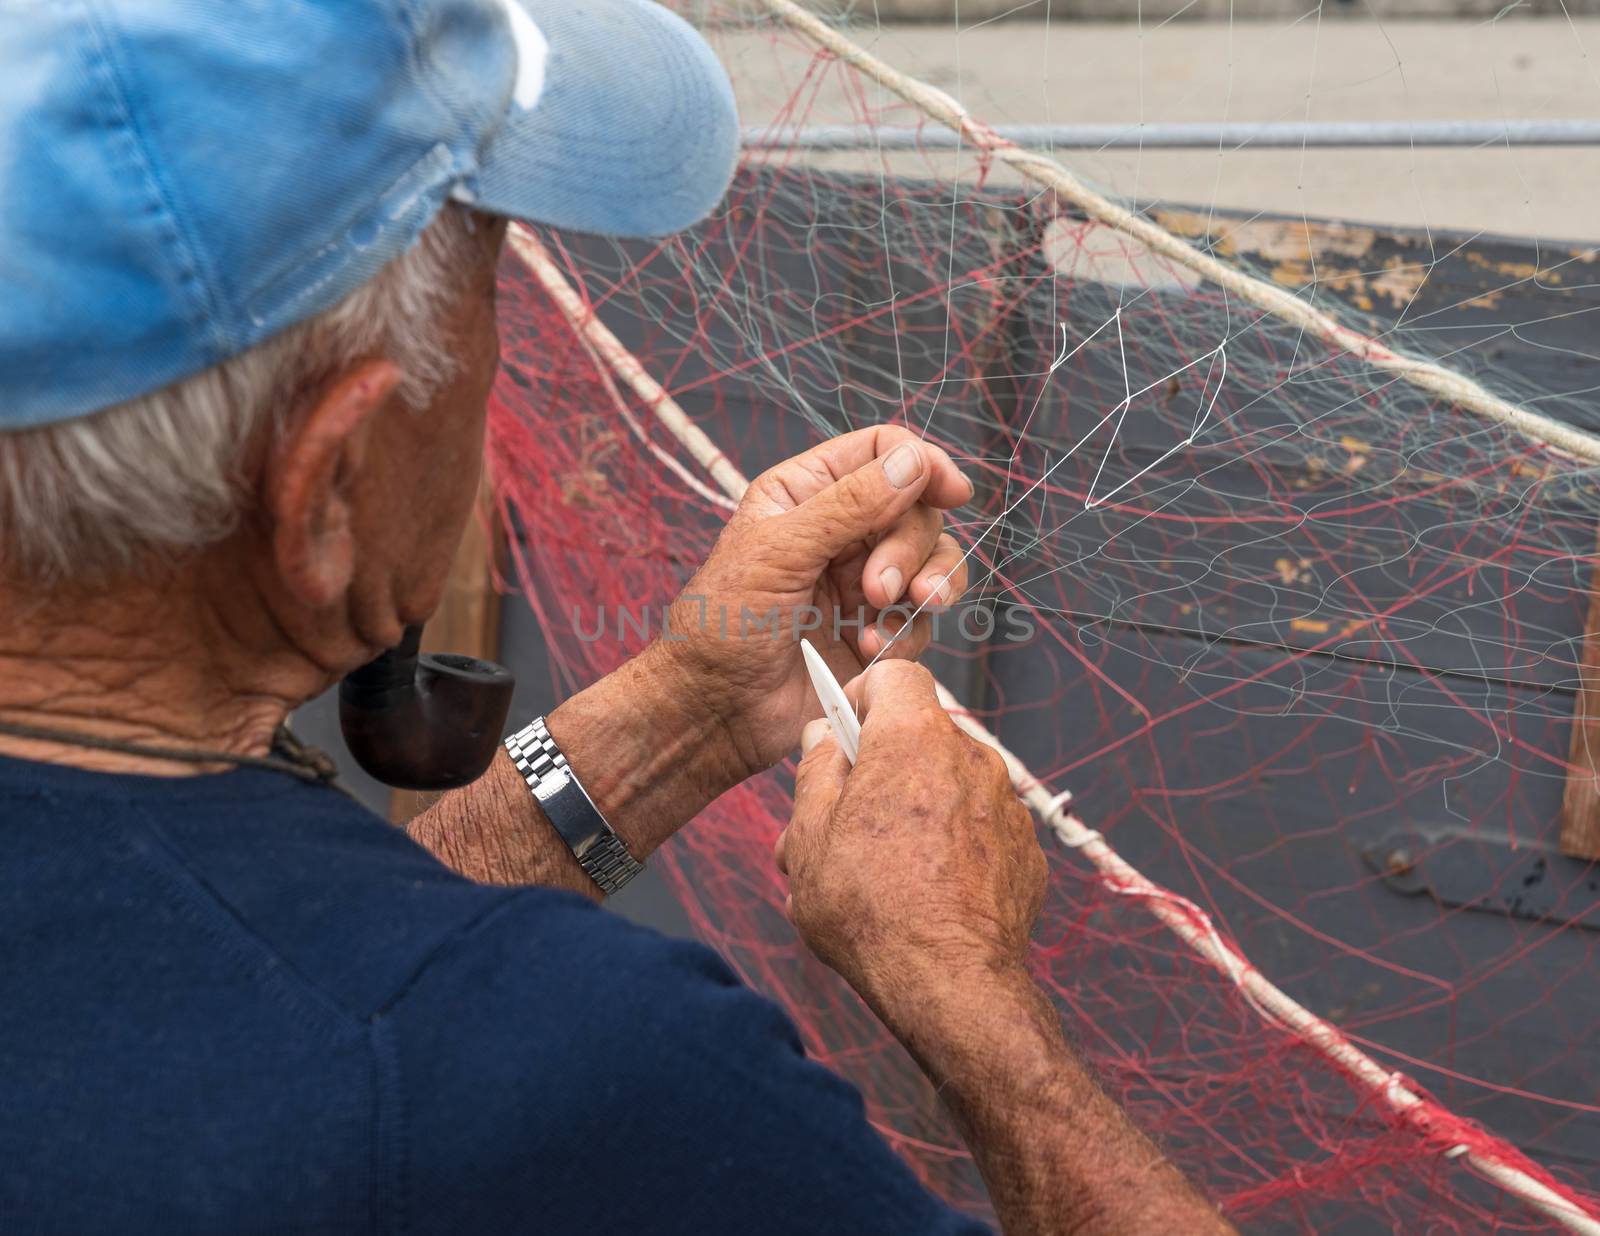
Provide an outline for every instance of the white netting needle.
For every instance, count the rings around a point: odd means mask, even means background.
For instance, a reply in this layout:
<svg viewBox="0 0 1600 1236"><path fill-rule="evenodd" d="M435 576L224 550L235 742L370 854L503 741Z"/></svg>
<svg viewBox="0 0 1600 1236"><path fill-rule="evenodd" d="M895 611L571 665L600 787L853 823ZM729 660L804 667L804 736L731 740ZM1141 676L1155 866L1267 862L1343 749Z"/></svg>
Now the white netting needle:
<svg viewBox="0 0 1600 1236"><path fill-rule="evenodd" d="M803 655L813 686L835 738L853 767L857 759L861 727L844 692L821 656L806 638L800 640Z"/></svg>

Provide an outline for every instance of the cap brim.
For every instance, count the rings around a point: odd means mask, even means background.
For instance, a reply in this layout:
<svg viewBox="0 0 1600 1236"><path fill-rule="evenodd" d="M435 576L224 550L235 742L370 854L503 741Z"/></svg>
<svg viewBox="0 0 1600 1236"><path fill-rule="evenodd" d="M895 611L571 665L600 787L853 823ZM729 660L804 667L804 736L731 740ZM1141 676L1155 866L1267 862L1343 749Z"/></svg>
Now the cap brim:
<svg viewBox="0 0 1600 1236"><path fill-rule="evenodd" d="M471 192L475 206L488 212L579 231L624 237L657 237L679 231L702 220L723 198L739 155L739 128L731 83L711 49L690 25L652 0L510 0L529 14L546 43L542 87L531 109L513 103L505 123L489 143Z"/></svg>

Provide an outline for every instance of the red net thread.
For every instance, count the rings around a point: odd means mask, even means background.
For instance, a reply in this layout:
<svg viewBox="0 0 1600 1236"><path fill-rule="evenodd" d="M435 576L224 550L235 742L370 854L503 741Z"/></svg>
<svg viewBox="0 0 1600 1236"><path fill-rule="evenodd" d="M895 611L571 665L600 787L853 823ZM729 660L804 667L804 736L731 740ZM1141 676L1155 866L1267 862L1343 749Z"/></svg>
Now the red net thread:
<svg viewBox="0 0 1600 1236"><path fill-rule="evenodd" d="M871 174L823 172L778 154L743 170L724 209L694 234L651 247L550 240L596 309L691 416L747 474L856 424L899 420L949 448L981 484L959 532L973 550L975 593L1007 636L946 638L940 674L974 713L1148 877L1189 901L1252 965L1431 1100L1423 1120L1406 1120L1240 994L1238 986L1047 835L1053 878L1033 962L1105 1087L1233 1217L1273 1231L1559 1231L1452 1156L1463 1145L1516 1165L1594 1208L1600 1083L1591 1051L1595 933L1561 917L1594 896L1580 880L1539 917L1493 915L1396 891L1395 829L1416 826L1405 861L1463 852L1485 871L1484 900L1516 896L1495 873L1508 848L1545 839L1559 807L1599 507L1592 473L1326 350L1015 187L942 179L936 157ZM512 538L515 579L539 617L559 688L580 687L643 646L642 617L671 599L708 550L725 513L662 464L652 445L704 475L634 397L598 370L561 313L512 260L501 279L505 369L491 413L490 468ZM661 859L698 933L796 1018L808 1049L863 1089L872 1120L931 1186L982 1213L982 1185L926 1082L850 991L805 954L785 919L770 847L790 808L783 768L726 795L664 850ZM1497 371L1496 388L1581 424L1596 419L1578 397ZM1469 365L1483 358L1417 325L1383 330L1392 344ZM818 59L794 90L796 121L819 74L841 71Z"/></svg>

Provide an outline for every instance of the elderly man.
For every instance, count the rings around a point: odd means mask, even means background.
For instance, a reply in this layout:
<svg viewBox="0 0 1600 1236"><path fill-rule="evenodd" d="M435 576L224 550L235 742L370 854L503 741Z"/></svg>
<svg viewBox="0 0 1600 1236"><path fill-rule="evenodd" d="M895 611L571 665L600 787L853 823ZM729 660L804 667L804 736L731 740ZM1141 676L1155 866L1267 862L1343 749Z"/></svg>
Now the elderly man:
<svg viewBox="0 0 1600 1236"><path fill-rule="evenodd" d="M727 80L691 30L646 0L97 0L11 0L0 17L0 833L0 1225L6 1232L931 1233L976 1230L924 1192L866 1122L856 1094L805 1056L789 1023L710 954L598 913L593 850L577 858L508 756L400 833L301 771L274 743L287 712L388 647L436 606L477 482L486 397L496 369L495 270L507 216L620 235L665 234L711 209L730 176L737 134ZM977 1158L1006 1232L1217 1231L1225 1226L1087 1077L1024 965L1045 862L997 758L961 735L939 709L925 673L889 659L851 686L865 723L854 769L822 732L795 646L701 631L648 652L555 709L535 737L566 759L588 797L564 805L603 839L614 884L722 791L804 746L793 819L778 847L796 929L903 1041L938 1088ZM691 588L730 610L953 598L966 578L940 515L972 493L950 458L901 429L868 429L824 444L758 479ZM826 649L845 678L882 647L871 633Z"/></svg>

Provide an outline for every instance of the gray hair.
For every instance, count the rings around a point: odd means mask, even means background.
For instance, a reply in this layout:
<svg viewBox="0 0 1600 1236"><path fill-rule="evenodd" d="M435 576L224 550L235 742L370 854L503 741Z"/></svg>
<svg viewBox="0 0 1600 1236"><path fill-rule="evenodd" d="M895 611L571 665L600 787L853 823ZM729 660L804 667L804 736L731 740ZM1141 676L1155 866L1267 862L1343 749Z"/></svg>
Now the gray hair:
<svg viewBox="0 0 1600 1236"><path fill-rule="evenodd" d="M470 211L452 204L439 215L411 248L333 308L205 371L140 397L61 424L0 433L0 574L32 580L107 576L130 570L153 555L171 556L218 542L232 531L245 511L248 467L310 389L359 359L382 356L394 361L403 374L398 394L412 408L423 408L457 367L442 316L472 269Z"/></svg>

